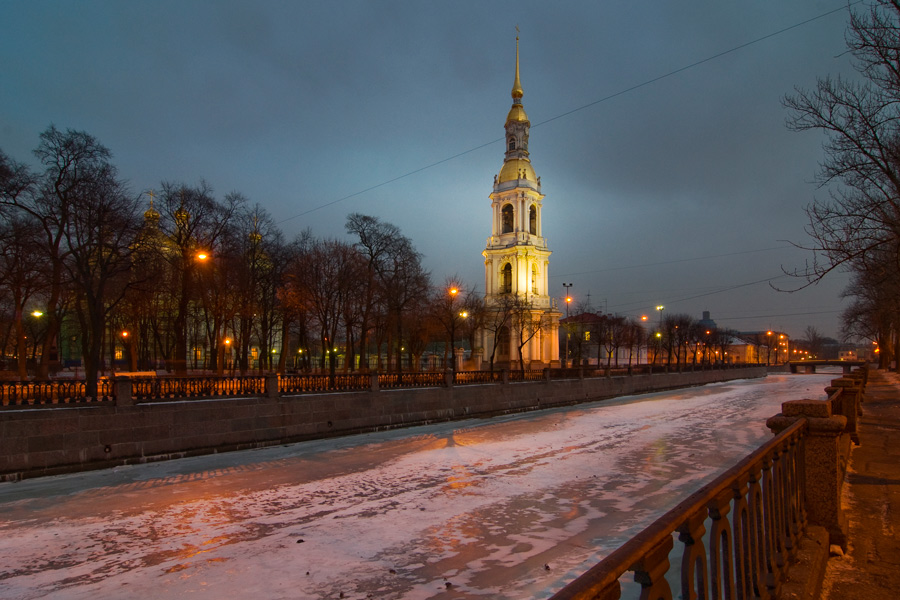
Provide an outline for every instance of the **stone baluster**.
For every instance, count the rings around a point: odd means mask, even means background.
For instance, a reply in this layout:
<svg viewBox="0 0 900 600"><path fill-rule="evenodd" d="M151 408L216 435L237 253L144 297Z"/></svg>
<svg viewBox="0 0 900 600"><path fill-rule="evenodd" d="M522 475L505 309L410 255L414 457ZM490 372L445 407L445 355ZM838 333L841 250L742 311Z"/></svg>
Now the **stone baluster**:
<svg viewBox="0 0 900 600"><path fill-rule="evenodd" d="M762 461L761 494L761 519L763 534L763 544L766 573L766 586L771 596L777 597L780 590L781 573L784 562L777 533L778 529L777 504L774 486L773 467L774 455L770 455Z"/></svg>
<svg viewBox="0 0 900 600"><path fill-rule="evenodd" d="M733 513L732 522L734 557L735 586L738 598L750 598L758 595L754 592L752 531L749 504L750 489L749 485L750 475L746 474L737 478L732 486L733 503L732 507Z"/></svg>
<svg viewBox="0 0 900 600"><path fill-rule="evenodd" d="M689 517L677 530L679 534L678 540L684 545L681 563L681 597L685 600L696 600L709 597L708 592L708 583L709 579L706 549L703 540L706 531L705 522L706 515L701 511Z"/></svg>
<svg viewBox="0 0 900 600"><path fill-rule="evenodd" d="M634 580L642 586L640 600L672 600L672 593L668 582L665 577L670 565L668 557L674 545L672 536L668 536L642 556L631 568L634 572Z"/></svg>
<svg viewBox="0 0 900 600"><path fill-rule="evenodd" d="M748 473L748 491L747 495L749 519L750 570L749 575L755 594L759 597L766 600L770 597L768 579L769 575L767 541L765 522L764 499L762 488L762 462Z"/></svg>
<svg viewBox="0 0 900 600"><path fill-rule="evenodd" d="M728 517L731 507L732 492L728 490L710 501L708 505L708 510L711 521L709 555L710 553L711 594L703 597L710 597L714 600L732 599L736 597L733 563L733 535L731 523Z"/></svg>

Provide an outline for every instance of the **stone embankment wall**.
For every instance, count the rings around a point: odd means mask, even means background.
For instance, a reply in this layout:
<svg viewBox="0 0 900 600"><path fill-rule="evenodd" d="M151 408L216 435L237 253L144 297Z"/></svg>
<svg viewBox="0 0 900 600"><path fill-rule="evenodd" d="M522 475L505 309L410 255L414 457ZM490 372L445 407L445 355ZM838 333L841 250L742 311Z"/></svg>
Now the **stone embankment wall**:
<svg viewBox="0 0 900 600"><path fill-rule="evenodd" d="M765 377L765 366L737 369L535 382L299 395L274 398L259 397L151 402L127 406L99 405L41 407L0 410L0 481L265 446L312 439L469 418L484 417L556 407L631 394L693 386L735 379Z"/></svg>

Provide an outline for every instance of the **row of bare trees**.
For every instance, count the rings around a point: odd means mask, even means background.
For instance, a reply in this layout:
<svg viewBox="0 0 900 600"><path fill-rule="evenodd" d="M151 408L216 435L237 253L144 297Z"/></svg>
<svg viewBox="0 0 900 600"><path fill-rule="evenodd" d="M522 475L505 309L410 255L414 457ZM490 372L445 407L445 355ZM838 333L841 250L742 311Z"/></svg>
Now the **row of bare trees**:
<svg viewBox="0 0 900 600"><path fill-rule="evenodd" d="M404 363L416 365L429 343L438 342L450 359L452 346L464 339L475 345L475 329L484 322L484 304L478 293L457 281L434 287L413 244L397 227L371 216L351 214L345 227L352 240L317 239L307 230L288 243L268 213L236 192L217 199L208 183L191 186L165 181L147 205L147 195L132 193L111 164L111 152L89 133L50 127L42 133L35 154L40 167L32 169L0 152L0 237L4 250L0 264L0 318L3 358L12 360L17 377L28 378L28 358L33 359L36 378L47 378L51 367L59 364L62 343L68 355L82 359L91 396L104 364L123 348L128 370L141 370L161 364L177 374L196 367L219 372L285 369L289 355L306 368L336 370L339 351L344 368L366 367L374 362L381 369L401 369Z"/></svg>
<svg viewBox="0 0 900 600"><path fill-rule="evenodd" d="M565 324L565 333L570 336L570 353L577 364L595 352L600 367L604 359L607 368L625 363L629 365L646 361L652 364L665 364L670 367L680 368L688 364L712 364L723 362L730 346L737 342L737 332L729 329L708 329L701 322L686 314L667 315L657 327L649 327L636 319L615 315L593 313L581 307L582 312L571 317Z"/></svg>
<svg viewBox="0 0 900 600"><path fill-rule="evenodd" d="M806 270L792 273L807 279L807 285L816 283L832 271L845 270L851 273L851 281L844 294L852 300L842 316L845 336L878 343L883 368L900 350L900 0L876 0L857 10L851 10L846 42L858 77L821 77L813 90L798 89L784 100L790 114L787 125L795 131L817 130L826 134L825 153L818 180L828 192L828 198L818 198L807 207L809 243L797 245L813 251L813 259Z"/></svg>

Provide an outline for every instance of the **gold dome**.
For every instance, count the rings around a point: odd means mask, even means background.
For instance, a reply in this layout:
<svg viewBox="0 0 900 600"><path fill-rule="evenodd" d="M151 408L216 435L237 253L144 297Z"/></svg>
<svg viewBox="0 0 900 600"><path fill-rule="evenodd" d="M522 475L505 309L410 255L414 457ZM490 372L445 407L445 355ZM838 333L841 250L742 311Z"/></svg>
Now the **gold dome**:
<svg viewBox="0 0 900 600"><path fill-rule="evenodd" d="M512 181L524 178L529 181L536 182L537 178L534 170L529 160L521 159L512 159L505 161L498 176L497 184L508 181Z"/></svg>
<svg viewBox="0 0 900 600"><path fill-rule="evenodd" d="M160 219L160 213L156 211L153 205L153 199L154 195L151 189L149 193L150 197L150 202L148 210L144 214L144 218L146 223L153 225L157 225Z"/></svg>
<svg viewBox="0 0 900 600"><path fill-rule="evenodd" d="M160 218L160 214L156 210L151 207L151 208L144 213L144 218L145 222L149 224L154 225L158 224Z"/></svg>
<svg viewBox="0 0 900 600"><path fill-rule="evenodd" d="M190 214L186 211L183 206L183 205L177 209L174 215L175 220L178 225L183 227L187 225L190 218Z"/></svg>
<svg viewBox="0 0 900 600"><path fill-rule="evenodd" d="M507 119L507 123L512 122L529 122L529 120L523 106L520 104L513 104L508 114Z"/></svg>

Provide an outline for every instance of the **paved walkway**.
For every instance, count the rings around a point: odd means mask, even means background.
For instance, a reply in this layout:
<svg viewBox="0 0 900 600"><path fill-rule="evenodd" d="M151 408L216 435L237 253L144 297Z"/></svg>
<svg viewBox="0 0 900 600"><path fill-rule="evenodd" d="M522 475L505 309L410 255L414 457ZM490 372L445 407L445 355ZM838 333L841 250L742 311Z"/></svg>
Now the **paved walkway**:
<svg viewBox="0 0 900 600"><path fill-rule="evenodd" d="M828 563L821 598L828 600L895 600L900 597L900 377L895 373L878 372L873 370L870 374L860 424L860 446L853 449L842 500L849 523L848 553L844 556L831 558Z"/></svg>

